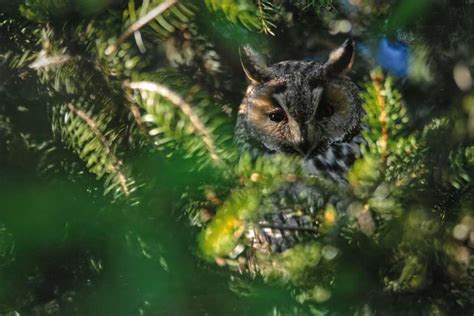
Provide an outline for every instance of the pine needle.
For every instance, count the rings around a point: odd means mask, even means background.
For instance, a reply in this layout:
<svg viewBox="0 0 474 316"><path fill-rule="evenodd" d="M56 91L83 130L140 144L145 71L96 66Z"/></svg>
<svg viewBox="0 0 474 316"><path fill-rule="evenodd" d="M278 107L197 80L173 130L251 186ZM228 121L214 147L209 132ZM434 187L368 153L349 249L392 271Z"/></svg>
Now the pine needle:
<svg viewBox="0 0 474 316"><path fill-rule="evenodd" d="M211 133L206 128L204 124L198 116L193 110L191 105L184 100L180 95L168 88L162 85L153 82L145 81L138 82L131 82L125 84L128 88L148 91L156 93L160 95L168 100L182 111L190 120L195 132L201 135L211 157L215 164L220 165L222 161L219 156L213 139Z"/></svg>
<svg viewBox="0 0 474 316"><path fill-rule="evenodd" d="M169 0L160 4L130 26L119 38L116 42L108 47L105 52L106 55L110 55L116 52L119 46L130 36L153 20L158 16L170 8L178 3L178 0Z"/></svg>
<svg viewBox="0 0 474 316"><path fill-rule="evenodd" d="M130 190L128 187L126 177L121 169L122 161L117 158L113 152L112 145L102 132L100 130L97 123L85 112L81 110L76 108L73 104L69 103L68 107L71 111L73 113L83 120L90 128L100 142L104 147L106 155L110 157L114 163L111 164L112 171L116 174L118 178L123 191L126 196L130 195Z"/></svg>

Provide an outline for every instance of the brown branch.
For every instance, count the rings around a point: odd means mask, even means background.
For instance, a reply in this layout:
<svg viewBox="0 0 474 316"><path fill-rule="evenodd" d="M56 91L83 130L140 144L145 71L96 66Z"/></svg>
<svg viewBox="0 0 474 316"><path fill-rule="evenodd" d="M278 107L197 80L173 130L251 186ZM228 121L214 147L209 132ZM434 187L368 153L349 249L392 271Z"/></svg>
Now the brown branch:
<svg viewBox="0 0 474 316"><path fill-rule="evenodd" d="M130 193L125 176L121 169L122 161L118 159L115 155L112 150L112 145L102 132L101 132L99 127L95 120L90 117L87 113L81 110L76 108L73 104L69 103L68 107L71 111L73 113L83 120L91 129L96 136L104 147L106 151L107 156L109 156L114 163L111 164L111 167L114 173L118 176L120 184L124 193L128 196Z"/></svg>
<svg viewBox="0 0 474 316"><path fill-rule="evenodd" d="M131 90L127 89L126 92L126 98L129 104L130 111L132 114L140 132L143 136L147 136L148 134L145 127L143 123L142 116L139 107L135 102L131 94Z"/></svg>
<svg viewBox="0 0 474 316"><path fill-rule="evenodd" d="M286 230L297 231L312 232L316 233L320 231L319 230L315 228L304 227L284 226L279 225L263 224L259 224L259 227L262 228L267 228L279 230Z"/></svg>
<svg viewBox="0 0 474 316"><path fill-rule="evenodd" d="M385 161L388 155L387 149L388 145L388 134L387 119L387 115L385 107L385 97L383 94L383 87L382 82L384 79L382 74L378 72L373 72L371 75L376 94L377 101L379 105L380 109L379 121L380 121L382 129L381 132L381 137L382 159Z"/></svg>
<svg viewBox="0 0 474 316"><path fill-rule="evenodd" d="M144 90L156 93L160 95L169 101L181 110L190 120L194 131L202 136L204 142L211 156L211 159L217 164L221 164L221 160L218 154L211 133L206 128L198 116L193 110L191 105L188 103L179 95L165 86L153 82L143 81L135 82L125 83L124 85L132 89Z"/></svg>
<svg viewBox="0 0 474 316"><path fill-rule="evenodd" d="M115 53L119 46L130 36L134 33L139 30L154 19L159 15L178 3L178 0L169 0L162 3L150 11L145 15L132 24L119 38L115 43L111 45L105 50L105 54L108 55Z"/></svg>

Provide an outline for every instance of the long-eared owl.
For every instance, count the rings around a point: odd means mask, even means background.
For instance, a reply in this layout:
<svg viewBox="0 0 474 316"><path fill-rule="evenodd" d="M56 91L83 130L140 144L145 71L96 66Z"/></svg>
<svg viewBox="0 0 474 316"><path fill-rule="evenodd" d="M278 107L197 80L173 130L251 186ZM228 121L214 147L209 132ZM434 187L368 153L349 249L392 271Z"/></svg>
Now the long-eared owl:
<svg viewBox="0 0 474 316"><path fill-rule="evenodd" d="M344 175L360 151L360 145L363 141L360 135L362 110L357 86L345 75L351 67L354 56L354 44L352 40L346 40L341 46L332 52L326 62L312 61L284 61L268 66L260 55L247 46L241 50L241 58L244 71L250 83L247 90L239 111L235 133L235 138L239 147L257 154L283 152L299 154L304 158L309 173L326 175L343 184Z"/></svg>
<svg viewBox="0 0 474 316"><path fill-rule="evenodd" d="M344 185L346 172L360 153L360 146L364 141L361 135L363 111L357 85L346 76L352 65L354 57L354 41L346 40L342 45L331 53L327 61L284 61L268 66L262 57L249 47L243 48L241 52L242 66L249 81L249 85L239 111L235 133L236 144L244 151L248 151L255 155L264 155L281 152L296 154L301 156L306 170L310 175L319 175L331 178L339 185ZM288 207L275 202L274 209L249 229L246 236L253 250L261 251L280 252L307 238L314 238L318 224L314 218L318 207L316 202L301 216ZM276 195L275 201L279 201L283 191L295 196L304 191L309 191L313 202L321 196L321 192L309 189L300 183L293 183L290 187L282 188Z"/></svg>

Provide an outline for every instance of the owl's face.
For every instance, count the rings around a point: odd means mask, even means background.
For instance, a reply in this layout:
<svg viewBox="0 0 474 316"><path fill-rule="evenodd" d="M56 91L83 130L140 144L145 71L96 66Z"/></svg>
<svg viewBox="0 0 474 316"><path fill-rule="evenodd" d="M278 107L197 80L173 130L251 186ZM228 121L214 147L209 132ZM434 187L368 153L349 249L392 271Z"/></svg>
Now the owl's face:
<svg viewBox="0 0 474 316"><path fill-rule="evenodd" d="M248 48L243 48L242 63L245 72L250 82L239 111L238 125L243 125L248 138L259 143L268 151L299 153L304 156L310 157L324 150L332 143L344 140L358 132L362 113L356 85L349 79L342 76L349 70L353 57L353 41L346 41L342 46L333 52L327 62L285 61L267 67L261 57Z"/></svg>

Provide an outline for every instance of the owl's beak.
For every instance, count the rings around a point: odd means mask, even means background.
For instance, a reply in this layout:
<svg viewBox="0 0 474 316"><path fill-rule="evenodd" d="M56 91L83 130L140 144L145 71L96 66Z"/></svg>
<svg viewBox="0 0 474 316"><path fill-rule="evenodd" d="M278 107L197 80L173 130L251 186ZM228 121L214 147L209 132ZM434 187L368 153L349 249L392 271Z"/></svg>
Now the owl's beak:
<svg viewBox="0 0 474 316"><path fill-rule="evenodd" d="M312 107L313 107L311 115L306 116L306 121L300 123L301 136L301 142L296 146L299 148L295 149L301 154L307 158L312 156L318 146L320 139L320 135L321 135L317 119L316 113L322 97L323 91L323 87L318 87L312 91Z"/></svg>
<svg viewBox="0 0 474 316"><path fill-rule="evenodd" d="M301 144L300 148L305 158L309 158L313 156L318 147L318 142L313 143L308 141Z"/></svg>
<svg viewBox="0 0 474 316"><path fill-rule="evenodd" d="M311 157L316 150L319 144L321 136L321 132L317 121L316 112L322 92L321 88L318 94L316 105L314 112L307 121L303 123L301 127L302 135L302 140L299 145L300 149L305 157Z"/></svg>
<svg viewBox="0 0 474 316"><path fill-rule="evenodd" d="M303 141L299 146L300 151L303 156L307 157L310 153L312 149L312 144L311 144L307 141Z"/></svg>
<svg viewBox="0 0 474 316"><path fill-rule="evenodd" d="M314 153L319 145L320 137L320 133L318 128L316 124L312 122L307 125L302 141L295 148L298 152L306 158L311 157Z"/></svg>

